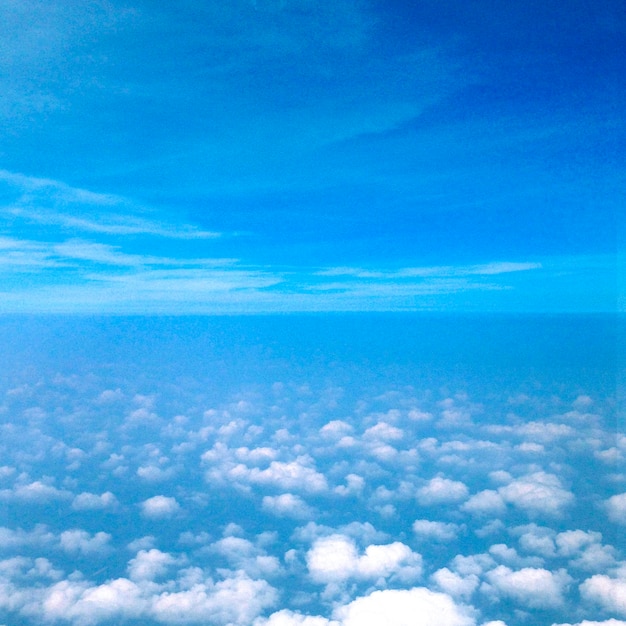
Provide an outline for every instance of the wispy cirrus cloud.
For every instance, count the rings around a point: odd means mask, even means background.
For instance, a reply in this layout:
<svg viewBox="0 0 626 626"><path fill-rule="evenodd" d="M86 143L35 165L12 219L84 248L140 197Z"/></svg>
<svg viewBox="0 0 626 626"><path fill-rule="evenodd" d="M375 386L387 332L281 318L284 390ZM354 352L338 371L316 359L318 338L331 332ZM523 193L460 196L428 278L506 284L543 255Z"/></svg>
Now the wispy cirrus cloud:
<svg viewBox="0 0 626 626"><path fill-rule="evenodd" d="M214 239L220 237L221 233L200 229L192 225L164 218L156 211L138 205L131 200L118 195L101 193L69 185L61 181L24 175L19 173L0 170L0 183L9 199L4 206L4 222L15 230L22 222L24 230L30 230L33 224L48 227L48 233L52 234L55 228L66 234L68 232L115 236L135 236L140 235L184 240L197 239Z"/></svg>
<svg viewBox="0 0 626 626"><path fill-rule="evenodd" d="M541 269L543 264L536 262L518 262L501 261L484 264L452 266L448 265L442 266L408 267L395 270L381 271L356 267L338 267L323 269L316 273L321 276L340 276L370 279L391 279L427 277L450 277L495 275Z"/></svg>

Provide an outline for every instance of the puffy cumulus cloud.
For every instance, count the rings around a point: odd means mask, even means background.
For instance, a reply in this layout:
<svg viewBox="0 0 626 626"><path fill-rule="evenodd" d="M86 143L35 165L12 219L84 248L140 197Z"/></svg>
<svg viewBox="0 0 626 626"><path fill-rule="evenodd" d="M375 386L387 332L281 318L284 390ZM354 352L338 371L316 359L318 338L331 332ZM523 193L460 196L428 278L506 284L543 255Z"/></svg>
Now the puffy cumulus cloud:
<svg viewBox="0 0 626 626"><path fill-rule="evenodd" d="M152 620L166 624L214 624L218 626L248 626L266 609L274 605L277 599L276 590L263 580L254 580L240 572L216 582L206 576L202 570L195 568L180 571L177 578L158 583L151 580L157 575L161 575L170 561L167 555L148 556L147 552L141 558L148 571L134 579L120 578L96 585L81 579L68 579L46 586L39 580L37 584L29 587L19 587L3 581L0 606L32 619L37 623L62 621L84 626L106 623L133 622ZM128 565L131 571L140 565L136 559ZM2 602L11 598L11 605Z"/></svg>
<svg viewBox="0 0 626 626"><path fill-rule="evenodd" d="M0 500L15 500L27 503L36 503L45 504L55 500L69 500L72 496L71 492L65 490L61 490L51 485L39 481L35 481L31 483L18 485L12 489L6 489L0 490Z"/></svg>
<svg viewBox="0 0 626 626"><path fill-rule="evenodd" d="M523 557L519 555L515 549L504 544L495 544L489 547L489 554L495 558L498 562L505 563L512 566L517 567L529 566L533 567L542 566L544 563L544 559L536 556Z"/></svg>
<svg viewBox="0 0 626 626"><path fill-rule="evenodd" d="M140 550L135 557L128 564L128 572L131 579L135 581L148 580L153 580L166 574L168 568L177 561L172 555L153 548L149 550Z"/></svg>
<svg viewBox="0 0 626 626"><path fill-rule="evenodd" d="M486 573L485 577L489 584L483 584L481 589L488 593L495 591L497 595L502 595L527 607L541 609L558 608L563 606L565 590L572 580L564 570L552 572L542 568L525 568L515 571L505 566L501 565Z"/></svg>
<svg viewBox="0 0 626 626"><path fill-rule="evenodd" d="M564 488L560 480L556 475L547 473L543 471L538 471L513 480L506 486L500 487L499 492L505 501L531 515L542 515L558 516L563 514L564 510L574 502L574 494Z"/></svg>
<svg viewBox="0 0 626 626"><path fill-rule="evenodd" d="M356 495L361 493L365 485L365 480L362 476L352 473L345 476L346 485L340 485L334 488L334 492L340 495L345 496Z"/></svg>
<svg viewBox="0 0 626 626"><path fill-rule="evenodd" d="M431 579L435 584L437 588L453 597L466 600L470 598L479 585L480 579L476 574L470 574L463 576L458 573L454 572L447 568L441 568L432 575Z"/></svg>
<svg viewBox="0 0 626 626"><path fill-rule="evenodd" d="M326 439L340 439L354 431L353 426L342 420L333 420L324 425L320 430L320 435Z"/></svg>
<svg viewBox="0 0 626 626"><path fill-rule="evenodd" d="M603 574L597 574L586 580L579 587L582 598L590 602L600 606L606 611L626 617L626 577L617 578L613 578Z"/></svg>
<svg viewBox="0 0 626 626"><path fill-rule="evenodd" d="M449 541L455 539L465 528L453 523L447 523L422 519L414 522L412 526L414 533L420 537L430 539L434 539L440 541Z"/></svg>
<svg viewBox="0 0 626 626"><path fill-rule="evenodd" d="M384 623L394 626L467 626L476 626L474 611L469 607L454 602L449 596L423 588L414 588L405 590L380 590L366 596L361 596L348 603L335 608L332 619L320 616L306 615L289 610L282 610L273 614L268 618L259 618L254 622L254 626L379 626ZM490 626L502 626L504 622L493 622Z"/></svg>
<svg viewBox="0 0 626 626"><path fill-rule="evenodd" d="M328 486L325 476L314 469L312 459L307 456L302 456L291 462L284 462L274 461L270 463L269 467L263 470L256 468L249 469L243 466L238 466L229 473L234 478L262 485L273 485L286 490L298 490L308 492L319 492L327 490Z"/></svg>
<svg viewBox="0 0 626 626"><path fill-rule="evenodd" d="M249 489L252 486L266 486L276 488L286 492L294 491L312 493L319 493L328 490L328 484L325 476L316 470L314 460L308 455L301 455L290 461L283 461L273 460L263 469L254 465L248 457L248 464L239 462L241 455L237 459L237 450L231 450L221 443L217 443L213 448L202 455L203 462L212 466L205 472L205 480L210 484L229 484Z"/></svg>
<svg viewBox="0 0 626 626"><path fill-rule="evenodd" d="M608 619L602 622L591 622L587 620L582 621L575 624L552 624L552 626L626 626L626 622L621 620L612 618L613 619Z"/></svg>
<svg viewBox="0 0 626 626"><path fill-rule="evenodd" d="M401 429L391 425L382 421L364 431L363 437L366 439L382 441L397 441L402 439L404 435L403 431Z"/></svg>
<svg viewBox="0 0 626 626"><path fill-rule="evenodd" d="M242 574L215 583L208 581L194 584L190 589L174 592L163 592L152 600L150 613L159 621L169 624L191 623L236 626L247 626L253 622L265 608L272 606L277 602L277 591L264 580L254 580Z"/></svg>
<svg viewBox="0 0 626 626"><path fill-rule="evenodd" d="M474 515L493 516L503 515L506 511L506 504L502 496L496 491L487 489L473 495L465 502L461 506L461 510Z"/></svg>
<svg viewBox="0 0 626 626"><path fill-rule="evenodd" d="M573 437L578 435L577 431L569 425L558 423L532 421L515 428L515 433L533 442L538 442L548 444L553 442L559 439Z"/></svg>
<svg viewBox="0 0 626 626"><path fill-rule="evenodd" d="M379 626L383 624L393 624L393 626L451 626L475 626L476 622L471 610L467 607L455 603L448 595L423 588L414 588L406 590L384 590L376 591L367 596L357 598L348 604L335 609L333 616L343 626Z"/></svg>
<svg viewBox="0 0 626 626"><path fill-rule="evenodd" d="M76 529L62 532L59 539L60 545L62 549L71 554L75 554L79 553L84 555L101 554L107 552L110 548L111 535L104 532L99 532L93 535L84 530Z"/></svg>
<svg viewBox="0 0 626 626"><path fill-rule="evenodd" d="M0 561L0 608L7 608L13 610L20 605L20 599L29 595L28 589L21 589L15 585L14 581L34 583L38 586L63 578L64 572L55 568L48 559L41 557L35 558L18 556Z"/></svg>
<svg viewBox="0 0 626 626"><path fill-rule="evenodd" d="M598 532L577 530L570 530L558 534L555 540L558 550L559 555L570 558L570 566L576 567L587 570L604 570L615 564L616 552L614 547L601 544L602 538L602 534Z"/></svg>
<svg viewBox="0 0 626 626"><path fill-rule="evenodd" d="M176 468L172 467L162 468L157 465L149 464L150 465L140 466L136 471L137 476L147 482L154 483L163 482L172 478L176 473Z"/></svg>
<svg viewBox="0 0 626 626"><path fill-rule="evenodd" d="M108 491L99 495L88 492L83 492L79 494L73 499L72 506L73 509L78 511L111 509L118 506L118 501L114 494Z"/></svg>
<svg viewBox="0 0 626 626"><path fill-rule="evenodd" d="M312 521L303 526L296 529L293 534L293 539L305 543L312 543L318 539L324 537L328 537L332 535L343 535L356 539L359 543L363 545L376 542L377 543L389 542L389 535L376 529L370 522L352 522L348 524L337 527L332 527L319 524Z"/></svg>
<svg viewBox="0 0 626 626"><path fill-rule="evenodd" d="M519 536L519 545L522 550L527 553L537 554L547 558L556 556L555 531L549 528L539 526L534 523L526 525L517 527L511 530L511 534Z"/></svg>
<svg viewBox="0 0 626 626"><path fill-rule="evenodd" d="M77 624L90 626L106 620L118 618L137 618L146 612L148 602L143 596L139 587L127 579L122 578L97 586L90 586L86 581L74 581L64 580L47 589L39 602L33 603L27 609L30 614L39 615L46 621L68 620Z"/></svg>
<svg viewBox="0 0 626 626"><path fill-rule="evenodd" d="M613 496L608 499L605 504L609 519L614 522L620 524L626 524L626 493L622 493Z"/></svg>
<svg viewBox="0 0 626 626"><path fill-rule="evenodd" d="M290 493L287 493L276 496L265 496L262 501L262 509L280 517L289 517L297 519L304 519L313 517L313 509L299 496Z"/></svg>
<svg viewBox="0 0 626 626"><path fill-rule="evenodd" d="M438 476L433 478L424 486L417 490L417 498L419 503L423 505L432 505L456 503L466 499L469 495L469 491L466 485L462 482L449 479Z"/></svg>
<svg viewBox="0 0 626 626"><path fill-rule="evenodd" d="M175 498L161 495L157 495L146 500L141 503L142 514L147 518L156 519L170 518L180 511L180 506Z"/></svg>
<svg viewBox="0 0 626 626"><path fill-rule="evenodd" d="M261 547L242 537L229 534L229 530L236 532L240 529L230 528L225 531L226 536L209 546L208 552L219 555L225 559L231 567L237 570L244 571L251 577L266 577L271 576L279 572L281 568L278 558L267 554Z"/></svg>
<svg viewBox="0 0 626 626"><path fill-rule="evenodd" d="M52 544L56 539L54 534L50 532L47 526L42 524L37 524L32 531L26 531L22 529L12 529L5 527L0 527L0 549L13 549L25 547L35 547L40 548L46 545Z"/></svg>
<svg viewBox="0 0 626 626"><path fill-rule="evenodd" d="M341 626L339 622L320 616L314 616L306 615L286 609L284 609L269 616L269 618L259 618L254 622L254 626Z"/></svg>
<svg viewBox="0 0 626 626"><path fill-rule="evenodd" d="M363 554L359 554L356 544L351 538L339 533L316 540L306 556L307 566L311 577L315 582L328 584L342 582L352 578L361 579L375 579L391 577L406 582L418 579L422 572L422 556L412 551L407 545L400 542L367 546Z"/></svg>

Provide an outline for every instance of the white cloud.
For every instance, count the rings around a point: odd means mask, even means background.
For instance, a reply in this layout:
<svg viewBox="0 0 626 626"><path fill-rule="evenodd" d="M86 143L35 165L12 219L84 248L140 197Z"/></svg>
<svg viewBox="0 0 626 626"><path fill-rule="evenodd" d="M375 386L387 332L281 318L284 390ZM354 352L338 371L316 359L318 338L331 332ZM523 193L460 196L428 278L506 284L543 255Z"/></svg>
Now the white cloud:
<svg viewBox="0 0 626 626"><path fill-rule="evenodd" d="M12 490L6 489L0 491L0 499L9 500L16 500L31 503L46 503L55 500L66 500L72 497L71 491L61 490L51 485L46 484L40 481L34 481L34 482L17 486Z"/></svg>
<svg viewBox="0 0 626 626"><path fill-rule="evenodd" d="M505 566L501 565L486 573L486 578L492 588L498 593L527 607L543 609L550 608L557 608L563 606L564 600L563 595L571 579L563 569L555 573L541 568L525 568L515 571ZM490 591L489 586L482 585L486 592Z"/></svg>
<svg viewBox="0 0 626 626"><path fill-rule="evenodd" d="M104 532L99 532L93 535L84 530L78 529L61 532L60 539L59 538L62 549L69 553L80 553L84 555L88 555L107 552L110 548L109 544L111 539L111 535Z"/></svg>
<svg viewBox="0 0 626 626"><path fill-rule="evenodd" d="M61 619L70 620L80 624L91 625L107 619L124 618L136 618L146 611L147 605L146 599L142 596L141 589L134 583L126 579L122 578L94 587L83 581L61 581L47 590L43 598L40 606L29 607L31 612L41 614L46 621L55 621Z"/></svg>
<svg viewBox="0 0 626 626"><path fill-rule="evenodd" d="M499 492L492 490L484 490L472 496L465 502L460 507L462 511L477 515L483 515L496 516L503 515L506 511L506 504Z"/></svg>
<svg viewBox="0 0 626 626"><path fill-rule="evenodd" d="M555 532L550 528L540 527L533 523L526 526L520 527L513 529L513 534L519 534L519 546L526 552L542 555L544 557L552 557L556 555Z"/></svg>
<svg viewBox="0 0 626 626"><path fill-rule="evenodd" d="M479 585L480 579L476 574L470 574L463 576L447 568L443 568L436 571L431 577L433 581L440 590L456 598L467 600L470 598Z"/></svg>
<svg viewBox="0 0 626 626"><path fill-rule="evenodd" d="M439 540L440 541L449 541L455 539L463 528L456 524L433 521L423 519L414 521L412 528L415 534L422 537Z"/></svg>
<svg viewBox="0 0 626 626"><path fill-rule="evenodd" d="M153 548L148 550L140 550L137 554L135 558L129 561L128 568L129 575L132 581L154 580L158 577L163 576L167 571L170 565L174 564L176 560L172 555Z"/></svg>
<svg viewBox="0 0 626 626"><path fill-rule="evenodd" d="M342 626L336 621L332 621L320 616L311 616L291 611L286 608L269 616L269 618L259 618L254 622L254 626Z"/></svg>
<svg viewBox="0 0 626 626"><path fill-rule="evenodd" d="M372 439L386 441L396 441L402 439L404 435L402 430L385 422L382 421L364 431L363 437L367 439Z"/></svg>
<svg viewBox="0 0 626 626"><path fill-rule="evenodd" d="M468 608L456 604L449 596L422 588L415 588L406 590L388 590L376 591L367 596L358 598L346 605L337 608L332 616L339 620L342 626L381 626L381 624L389 624L395 626L453 626L475 626L475 620Z"/></svg>
<svg viewBox="0 0 626 626"><path fill-rule="evenodd" d="M151 604L151 614L158 620L167 624L186 623L213 624L233 626L249 626L264 608L274 605L277 599L276 591L264 580L253 580L241 574L215 583L208 581L193 585L190 589L177 592L165 592L154 598Z"/></svg>
<svg viewBox="0 0 626 626"><path fill-rule="evenodd" d="M155 519L168 518L179 512L180 506L175 498L158 495L148 499L141 503L141 507L143 515L149 518Z"/></svg>
<svg viewBox="0 0 626 626"><path fill-rule="evenodd" d="M523 557L519 555L515 549L504 544L495 544L489 547L489 554L495 557L499 561L515 567L521 567L525 566L536 567L541 567L544 563L544 559L536 556Z"/></svg>
<svg viewBox="0 0 626 626"><path fill-rule="evenodd" d="M55 540L54 534L50 532L47 526L39 524L31 531L25 531L21 529L12 529L5 527L0 527L0 548L7 549L12 549L26 547L40 547L52 544Z"/></svg>
<svg viewBox="0 0 626 626"><path fill-rule="evenodd" d="M329 584L344 581L351 578L372 579L394 577L404 581L415 580L421 576L422 568L422 560L420 555L414 552L405 544L398 542L381 545L370 544L360 556L355 541L344 535L336 534L316 540L306 556L307 565L312 579L317 582Z"/></svg>
<svg viewBox="0 0 626 626"><path fill-rule="evenodd" d="M603 574L597 574L586 580L580 586L581 597L586 600L602 606L606 611L615 613L622 616L626 616L626 579L612 578Z"/></svg>
<svg viewBox="0 0 626 626"><path fill-rule="evenodd" d="M624 621L612 618L604 621L592 621L586 620L573 624L568 623L554 624L551 626L626 626L626 621Z"/></svg>
<svg viewBox="0 0 626 626"><path fill-rule="evenodd" d="M115 508L118 504L117 499L114 494L108 491L99 495L87 492L79 493L74 499L72 503L72 508L76 510L99 510Z"/></svg>
<svg viewBox="0 0 626 626"><path fill-rule="evenodd" d="M259 578L271 576L279 572L281 567L278 559L274 556L267 555L265 551L245 538L228 534L230 529L226 528L224 537L210 546L209 551L220 555L226 558L230 565L237 570L246 572L247 575L254 578Z"/></svg>
<svg viewBox="0 0 626 626"><path fill-rule="evenodd" d="M363 477L352 473L345 476L346 485L340 485L334 488L334 492L344 496L355 495L361 493L365 485L365 481Z"/></svg>
<svg viewBox="0 0 626 626"><path fill-rule="evenodd" d="M610 520L619 524L626 524L626 493L622 493L610 497L606 502L606 509Z"/></svg>
<svg viewBox="0 0 626 626"><path fill-rule="evenodd" d="M417 491L417 498L420 504L425 505L447 504L459 502L467 498L469 491L467 487L464 483L441 477L435 477Z"/></svg>
<svg viewBox="0 0 626 626"><path fill-rule="evenodd" d="M320 430L320 434L325 438L332 439L339 439L344 436L353 431L353 427L348 423L342 420L334 420L324 425Z"/></svg>
<svg viewBox="0 0 626 626"><path fill-rule="evenodd" d="M11 585L0 585L0 605L34 619L37 623L64 620L80 626L91 626L104 621L109 622L154 620L167 624L214 624L218 626L250 626L264 609L274 605L277 599L277 592L264 580L253 580L240 572L216 582L209 578L197 567L179 571L177 578L157 583L152 579L164 575L166 568L174 562L168 554L156 552L142 554L128 565L136 580L120 578L96 585L79 578L63 580L48 587L40 585L21 588ZM22 558L21 568L30 567L33 561ZM42 562L40 570L50 576L52 572ZM10 591L10 596L5 597L4 591Z"/></svg>
<svg viewBox="0 0 626 626"><path fill-rule="evenodd" d="M233 480L239 482L263 485L272 485L287 491L294 490L314 493L327 490L328 486L325 476L314 469L312 459L307 456L302 456L290 462L272 461L268 467L262 470L256 467L250 468L242 464L237 465L228 470L228 477Z"/></svg>
<svg viewBox="0 0 626 626"><path fill-rule="evenodd" d="M554 516L561 515L567 507L573 503L574 495L569 491L563 488L561 481L556 475L539 471L518 478L498 490L506 502L511 503L516 507L523 510L530 515L543 514Z"/></svg>
<svg viewBox="0 0 626 626"><path fill-rule="evenodd" d="M267 511L275 515L300 519L312 518L313 514L313 510L303 499L296 495L287 493L276 496L264 496L262 503L262 508Z"/></svg>

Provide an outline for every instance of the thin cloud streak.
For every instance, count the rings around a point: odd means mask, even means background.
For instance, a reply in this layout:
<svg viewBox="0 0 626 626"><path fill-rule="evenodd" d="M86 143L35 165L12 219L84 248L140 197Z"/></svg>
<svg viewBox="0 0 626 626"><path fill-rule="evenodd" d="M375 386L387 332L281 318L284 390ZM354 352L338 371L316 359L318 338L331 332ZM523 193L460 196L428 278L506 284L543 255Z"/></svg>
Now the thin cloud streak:
<svg viewBox="0 0 626 626"><path fill-rule="evenodd" d="M202 230L188 224L156 219L157 212L143 207L138 207L129 199L112 194L104 194L71 186L63 182L45 178L39 178L0 169L0 183L5 183L15 198L4 208L6 216L11 218L12 222L19 220L46 226L56 226L63 230L72 230L103 235L120 236L140 235L182 240L219 238L223 235L217 232ZM145 216L141 214L154 214L154 218Z"/></svg>

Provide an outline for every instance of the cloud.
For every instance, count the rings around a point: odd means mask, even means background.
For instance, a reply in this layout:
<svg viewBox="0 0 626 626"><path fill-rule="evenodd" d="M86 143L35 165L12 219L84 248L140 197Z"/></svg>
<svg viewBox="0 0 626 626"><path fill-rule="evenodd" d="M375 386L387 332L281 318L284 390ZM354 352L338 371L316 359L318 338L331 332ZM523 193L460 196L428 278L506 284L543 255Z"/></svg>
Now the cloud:
<svg viewBox="0 0 626 626"><path fill-rule="evenodd" d="M187 224L173 223L158 219L157 213L135 205L132 201L117 195L99 193L71 186L56 180L33 177L0 169L0 181L6 184L16 197L9 208L4 208L13 219L49 226L57 226L64 230L111 235L126 236L144 235L174 239L203 239L219 237L219 233L204 231Z"/></svg>
<svg viewBox="0 0 626 626"><path fill-rule="evenodd" d="M250 468L243 464L238 464L230 468L225 472L227 479L239 483L244 483L277 487L286 491L294 490L315 493L326 491L329 487L326 478L313 467L313 459L305 455L288 462L278 461L272 461L266 469L260 469L256 467ZM210 471L206 476L209 481L213 475Z"/></svg>
<svg viewBox="0 0 626 626"><path fill-rule="evenodd" d="M626 621L618 620L613 618L603 621L592 621L586 620L573 624L568 623L554 624L551 626L626 626Z"/></svg>
<svg viewBox="0 0 626 626"><path fill-rule="evenodd" d="M613 496L608 499L605 504L609 519L614 522L620 524L626 524L626 493L622 493Z"/></svg>
<svg viewBox="0 0 626 626"><path fill-rule="evenodd" d="M496 516L503 515L506 511L506 504L503 498L499 492L492 490L484 490L472 496L465 502L460 507L462 511L477 515L485 515Z"/></svg>
<svg viewBox="0 0 626 626"><path fill-rule="evenodd" d="M473 594L478 587L480 580L476 574L461 575L447 568L443 568L436 571L431 578L437 587L444 592L455 598L459 598L467 601Z"/></svg>
<svg viewBox="0 0 626 626"><path fill-rule="evenodd" d="M287 493L276 496L264 496L262 502L262 508L271 513L278 516L290 517L296 519L309 519L314 516L312 508L308 506L304 500L296 495Z"/></svg>
<svg viewBox="0 0 626 626"><path fill-rule="evenodd" d="M60 536L60 544L63 549L69 553L79 553L83 555L100 554L106 553L110 548L109 544L112 537L109 533L99 532L93 535L83 530L77 529L62 532Z"/></svg>
<svg viewBox="0 0 626 626"><path fill-rule="evenodd" d="M225 558L231 567L238 571L242 571L252 578L265 578L275 575L282 569L277 557L268 555L261 547L242 537L231 535L228 528L224 531L226 536L209 546L207 553L218 554ZM237 528L230 531L240 532L242 530Z"/></svg>
<svg viewBox="0 0 626 626"><path fill-rule="evenodd" d="M368 596L358 598L346 605L337 608L332 616L339 620L342 626L379 626L383 624L392 624L396 626L413 626L418 623L422 626L475 626L475 620L469 609L455 603L449 596L423 588L415 588L406 590L388 590L376 591Z"/></svg>
<svg viewBox="0 0 626 626"><path fill-rule="evenodd" d="M440 541L450 541L456 538L463 529L463 527L453 523L437 522L423 519L414 521L412 528L415 534L424 539L434 539Z"/></svg>
<svg viewBox="0 0 626 626"><path fill-rule="evenodd" d="M601 606L606 611L615 613L626 618L626 580L618 578L613 578L603 574L597 574L586 580L580 586L581 597L585 600Z"/></svg>
<svg viewBox="0 0 626 626"><path fill-rule="evenodd" d="M541 568L525 568L514 571L505 566L501 565L486 573L486 580L494 591L525 606L539 609L558 608L564 605L564 593L572 578L563 569L555 573ZM490 586L484 586L484 591L489 592Z"/></svg>
<svg viewBox="0 0 626 626"><path fill-rule="evenodd" d="M512 481L507 485L498 490L504 500L531 515L546 515L557 516L562 515L565 509L574 503L574 494L563 488L561 481L556 475L540 471L520 477Z"/></svg>
<svg viewBox="0 0 626 626"><path fill-rule="evenodd" d="M37 503L44 504L56 500L66 500L70 499L72 494L68 491L58 489L52 485L46 484L40 481L35 481L31 483L18 485L12 490L5 489L0 491L0 499L7 500L15 500L30 503Z"/></svg>
<svg viewBox="0 0 626 626"><path fill-rule="evenodd" d="M340 623L334 620L329 620L320 616L315 616L305 615L286 609L274 613L268 618L259 618L254 622L254 626L341 626Z"/></svg>
<svg viewBox="0 0 626 626"><path fill-rule="evenodd" d="M469 490L465 484L461 482L441 477L435 477L417 491L417 499L420 504L425 505L452 504L463 500L467 498L469 494Z"/></svg>
<svg viewBox="0 0 626 626"><path fill-rule="evenodd" d="M180 506L175 498L158 495L148 499L141 503L141 507L143 515L152 519L162 519L171 517L180 511Z"/></svg>
<svg viewBox="0 0 626 626"><path fill-rule="evenodd" d="M135 582L145 580L152 581L159 577L165 575L169 567L177 562L172 555L153 548L148 550L141 550L137 553L136 557L129 562L128 567L128 572L131 579Z"/></svg>
<svg viewBox="0 0 626 626"><path fill-rule="evenodd" d="M43 560L21 559L13 568L14 575L23 577L23 571L38 563L38 584L28 587L17 587L12 582L0 581L0 607L14 611L38 622L68 621L79 626L91 626L102 622L139 621L153 620L167 624L214 624L218 626L250 626L263 610L274 605L277 599L276 590L263 580L254 580L239 572L215 582L198 568L181 569L175 579L167 579L160 583L154 580L163 577L175 561L169 555L152 550L140 553L128 565L135 579L119 578L97 585L76 576L72 579L43 583L42 576L59 577ZM0 566L0 577L5 576Z"/></svg>
<svg viewBox="0 0 626 626"><path fill-rule="evenodd" d="M164 592L153 600L150 613L158 620L167 623L180 623L182 614L185 622L204 624L208 623L229 626L249 626L264 608L274 605L277 599L277 592L264 580L253 580L243 575L238 575L215 583L208 581L195 585L187 590L176 592Z"/></svg>
<svg viewBox="0 0 626 626"><path fill-rule="evenodd" d="M73 499L72 506L73 509L82 511L89 510L98 510L111 509L117 507L119 503L113 493L108 491L99 495L87 492L80 493Z"/></svg>
<svg viewBox="0 0 626 626"><path fill-rule="evenodd" d="M41 547L52 544L55 540L54 534L50 532L47 526L39 523L32 531L26 531L20 528L14 529L4 527L0 527L0 549L13 549L25 547Z"/></svg>
<svg viewBox="0 0 626 626"><path fill-rule="evenodd" d="M316 540L306 556L307 566L312 579L317 582L328 584L345 581L351 578L369 579L386 578L391 576L404 581L414 580L420 577L422 572L422 557L414 552L406 545L400 542L383 545L368 545L363 554L359 555L355 542L345 535L337 534Z"/></svg>

